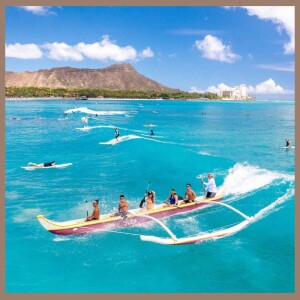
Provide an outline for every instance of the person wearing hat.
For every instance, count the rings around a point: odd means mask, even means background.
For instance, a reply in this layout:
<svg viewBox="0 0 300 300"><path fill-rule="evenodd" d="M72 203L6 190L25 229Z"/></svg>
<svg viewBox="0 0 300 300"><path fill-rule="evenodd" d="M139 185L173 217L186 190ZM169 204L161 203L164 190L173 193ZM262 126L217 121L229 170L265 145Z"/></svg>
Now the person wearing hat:
<svg viewBox="0 0 300 300"><path fill-rule="evenodd" d="M93 215L88 216L86 220L86 221L99 220L100 216L100 211L98 205L99 204L99 200L94 200L93 203L94 210L92 214Z"/></svg>
<svg viewBox="0 0 300 300"><path fill-rule="evenodd" d="M175 190L176 189L171 189L171 193L169 197L164 201L166 205L164 205L164 207L167 206L171 206L178 205L178 196ZM168 201L169 203L166 202Z"/></svg>

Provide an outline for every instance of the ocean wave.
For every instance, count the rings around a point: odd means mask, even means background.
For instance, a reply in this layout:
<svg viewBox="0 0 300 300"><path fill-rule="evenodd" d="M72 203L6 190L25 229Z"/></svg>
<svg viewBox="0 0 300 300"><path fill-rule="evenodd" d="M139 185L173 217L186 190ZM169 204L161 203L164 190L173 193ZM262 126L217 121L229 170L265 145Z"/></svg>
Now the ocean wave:
<svg viewBox="0 0 300 300"><path fill-rule="evenodd" d="M97 111L89 109L86 107L81 107L77 108L69 109L63 112L66 114L70 114L78 112L84 113L92 115L124 115L127 113L124 111Z"/></svg>

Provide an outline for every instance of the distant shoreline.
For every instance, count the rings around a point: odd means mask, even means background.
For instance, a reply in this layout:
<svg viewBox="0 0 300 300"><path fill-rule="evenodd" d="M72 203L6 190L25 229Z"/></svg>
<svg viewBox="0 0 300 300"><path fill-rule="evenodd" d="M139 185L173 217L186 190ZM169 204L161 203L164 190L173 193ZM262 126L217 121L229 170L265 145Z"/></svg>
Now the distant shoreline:
<svg viewBox="0 0 300 300"><path fill-rule="evenodd" d="M55 97L48 97L44 98L34 97L23 98L17 97L12 97L10 98L6 97L5 100L12 101L22 101L40 100L47 101L52 100L61 101L98 101L117 100L136 101L134 100L143 101L222 101L226 102L231 101L236 101L251 102L255 101L254 99L250 100L246 99L209 99L203 98L193 99L195 98L187 99L170 99L154 98L150 99L140 98L98 98L78 99L67 98Z"/></svg>

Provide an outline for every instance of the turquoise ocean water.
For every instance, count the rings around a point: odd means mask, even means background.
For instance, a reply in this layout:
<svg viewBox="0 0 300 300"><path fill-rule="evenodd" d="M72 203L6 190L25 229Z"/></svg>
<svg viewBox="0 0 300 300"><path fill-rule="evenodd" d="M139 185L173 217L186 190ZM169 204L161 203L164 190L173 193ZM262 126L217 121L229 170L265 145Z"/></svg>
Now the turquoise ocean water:
<svg viewBox="0 0 300 300"><path fill-rule="evenodd" d="M295 269L294 264L294 170L295 155L294 150L281 149L288 137L294 142L294 102L263 102L131 101L112 100L100 101L6 101L6 173L5 284L7 293L82 293L157 293L294 292ZM165 201L171 188L175 188L179 194L184 194L186 183L190 183L198 195L202 195L202 187L199 175L214 172L217 185L225 185L227 189L224 201L250 216L255 216L255 221L243 230L227 237L193 245L177 246L166 246L140 241L139 234L167 237L166 233L156 224L151 223L137 227L117 230L126 234L113 232L97 233L91 235L63 237L48 233L39 223L36 216L40 214L51 220L64 221L86 216L86 199L90 214L92 210L91 200L99 198L101 213L110 213L117 207L119 194L125 194L131 208L137 208L150 180L150 189L156 190L157 202ZM241 221L241 217L221 206L215 206L194 212L175 216L162 220L179 237L191 235L204 231L218 229ZM82 117L87 114L79 112L71 114L64 118L63 112L76 106L103 112L102 116L90 118L89 123L92 128L88 132L75 129L83 127ZM44 162L56 160L57 164L70 162L74 164L67 168L29 171L19 168L30 162ZM102 144L114 138L114 126L118 127L122 137L127 136L132 138L115 145ZM154 124L155 138L149 139L150 128L143 125Z"/></svg>

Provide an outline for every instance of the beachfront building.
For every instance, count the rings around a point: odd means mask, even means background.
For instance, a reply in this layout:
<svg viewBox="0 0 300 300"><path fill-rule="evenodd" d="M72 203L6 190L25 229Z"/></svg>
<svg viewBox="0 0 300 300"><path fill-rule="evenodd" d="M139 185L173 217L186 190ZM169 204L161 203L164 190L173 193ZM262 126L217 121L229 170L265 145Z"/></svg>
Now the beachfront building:
<svg viewBox="0 0 300 300"><path fill-rule="evenodd" d="M242 84L243 85L232 87L234 88L229 88L225 90L220 90L220 92L219 96L224 100L252 100L255 98L252 96L248 95L246 85Z"/></svg>

